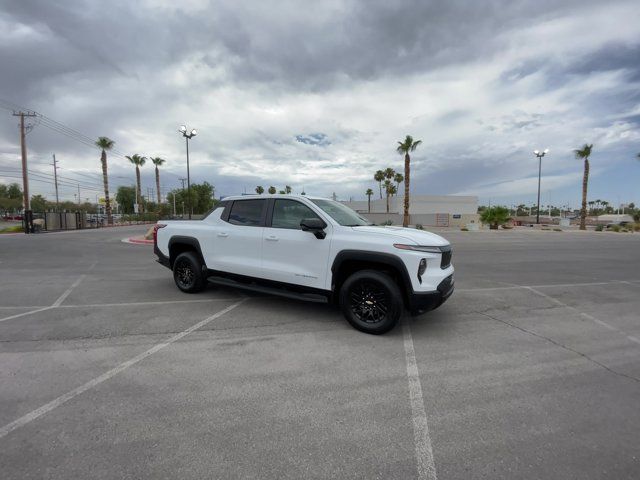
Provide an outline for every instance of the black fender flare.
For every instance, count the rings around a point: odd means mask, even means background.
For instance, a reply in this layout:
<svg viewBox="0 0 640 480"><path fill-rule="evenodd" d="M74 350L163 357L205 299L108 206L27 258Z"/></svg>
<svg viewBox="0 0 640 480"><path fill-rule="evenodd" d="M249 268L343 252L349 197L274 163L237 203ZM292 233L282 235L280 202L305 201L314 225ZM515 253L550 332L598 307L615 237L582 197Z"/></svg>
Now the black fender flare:
<svg viewBox="0 0 640 480"><path fill-rule="evenodd" d="M176 235L170 238L168 242L169 256L170 267L172 267L175 259L171 253L173 245L187 245L194 248L198 255L202 264L203 268L206 269L206 265L204 259L198 239L192 237Z"/></svg>
<svg viewBox="0 0 640 480"><path fill-rule="evenodd" d="M336 282L335 281L337 272L339 272L341 267L345 262L350 261L369 262L387 265L393 268L400 273L401 278L403 285L404 295L407 296L413 292L412 283L405 264L398 256L388 253L371 251L355 250L342 250L336 256L331 267L332 276L331 287L335 293Z"/></svg>

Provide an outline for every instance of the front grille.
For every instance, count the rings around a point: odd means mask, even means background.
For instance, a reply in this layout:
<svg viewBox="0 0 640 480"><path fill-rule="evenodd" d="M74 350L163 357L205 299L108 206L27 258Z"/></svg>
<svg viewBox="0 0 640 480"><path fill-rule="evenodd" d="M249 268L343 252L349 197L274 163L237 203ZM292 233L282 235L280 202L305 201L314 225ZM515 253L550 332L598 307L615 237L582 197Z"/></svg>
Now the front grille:
<svg viewBox="0 0 640 480"><path fill-rule="evenodd" d="M441 269L445 269L449 267L451 263L452 254L452 250L450 246L446 247L440 247L442 252L441 261L441 266L440 264Z"/></svg>

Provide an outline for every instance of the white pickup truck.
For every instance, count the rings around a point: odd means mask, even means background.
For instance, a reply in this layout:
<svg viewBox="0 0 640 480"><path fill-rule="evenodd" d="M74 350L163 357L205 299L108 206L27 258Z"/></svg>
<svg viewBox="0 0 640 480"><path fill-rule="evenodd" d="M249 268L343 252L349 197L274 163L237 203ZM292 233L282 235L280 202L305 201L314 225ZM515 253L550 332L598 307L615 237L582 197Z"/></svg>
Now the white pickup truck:
<svg viewBox="0 0 640 480"><path fill-rule="evenodd" d="M405 307L414 315L439 307L453 293L454 285L450 243L436 234L408 228L376 226L341 203L329 199L291 195L250 195L226 197L201 221L159 221L154 230L154 251L160 263L172 270L177 288L189 294L203 290L208 282L312 301L327 301L336 303L352 326L367 333L378 334L387 332L396 325Z"/></svg>

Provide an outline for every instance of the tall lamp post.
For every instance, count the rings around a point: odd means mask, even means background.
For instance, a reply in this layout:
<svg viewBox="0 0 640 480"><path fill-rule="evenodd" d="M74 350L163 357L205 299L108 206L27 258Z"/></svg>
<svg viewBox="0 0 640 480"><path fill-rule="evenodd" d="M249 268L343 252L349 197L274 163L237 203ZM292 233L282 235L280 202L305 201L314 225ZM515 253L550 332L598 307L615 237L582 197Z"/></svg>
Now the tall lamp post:
<svg viewBox="0 0 640 480"><path fill-rule="evenodd" d="M540 210L540 197L541 175L541 161L544 156L549 152L549 149L545 149L544 151L534 150L534 154L535 154L539 161L539 172L538 185L537 204L537 208L536 223L539 224Z"/></svg>
<svg viewBox="0 0 640 480"><path fill-rule="evenodd" d="M189 140L197 135L197 130L193 129L187 134L188 128L184 125L180 125L179 131L186 140L187 169L187 182L188 204L188 216L190 220L192 216L192 205L190 191L190 181L189 158Z"/></svg>

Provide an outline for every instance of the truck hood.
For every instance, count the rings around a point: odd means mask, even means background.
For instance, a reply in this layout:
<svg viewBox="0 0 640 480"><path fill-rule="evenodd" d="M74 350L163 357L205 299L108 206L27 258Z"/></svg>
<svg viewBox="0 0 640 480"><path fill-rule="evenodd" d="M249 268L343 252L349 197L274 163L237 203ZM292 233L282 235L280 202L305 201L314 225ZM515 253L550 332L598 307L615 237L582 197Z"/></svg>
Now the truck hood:
<svg viewBox="0 0 640 480"><path fill-rule="evenodd" d="M439 235L430 232L409 228L393 226L359 226L355 227L351 227L353 230L362 233L368 233L378 235L383 235L398 240L398 242L405 242L409 244L428 246L446 246L451 243Z"/></svg>

